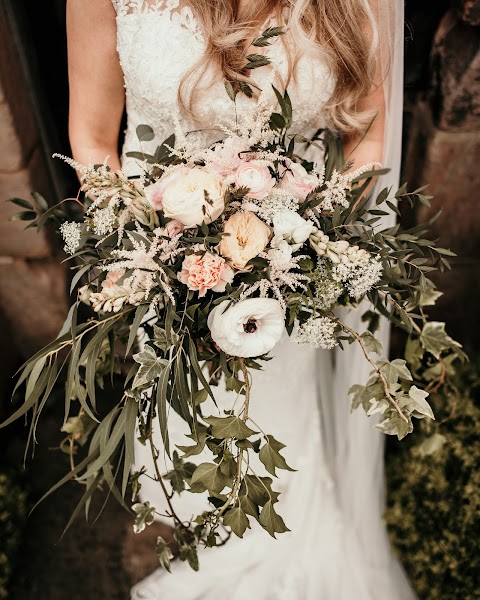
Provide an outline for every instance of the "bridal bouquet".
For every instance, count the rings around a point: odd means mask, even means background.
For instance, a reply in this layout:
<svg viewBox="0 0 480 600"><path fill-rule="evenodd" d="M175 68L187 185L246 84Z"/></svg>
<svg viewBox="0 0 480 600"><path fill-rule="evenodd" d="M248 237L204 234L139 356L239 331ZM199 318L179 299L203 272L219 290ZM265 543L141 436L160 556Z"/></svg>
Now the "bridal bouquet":
<svg viewBox="0 0 480 600"><path fill-rule="evenodd" d="M71 469L56 487L73 478L86 486L78 510L89 507L91 495L104 483L123 504L130 484L137 533L153 522L157 508L137 499L145 469L133 463L135 437L150 447L155 467L154 477L165 493L181 559L198 569L197 547L218 545L232 532L241 538L254 519L272 536L289 530L275 508L279 496L273 483L279 469L292 470L282 455L283 444L268 432L269 423L254 424L249 417L253 369L258 369L286 332L299 344L330 350L345 343L358 343L373 371L369 380L352 386L352 409L362 407L368 415L380 414L375 426L382 432L402 438L413 430L413 418L435 418L427 401L428 391L418 386L418 370L431 369L440 382L451 362L462 353L458 344L447 335L443 323L427 321L424 310L440 296L427 273L448 267L449 252L423 236L428 224L403 232L399 225L381 228L381 217L396 209L395 201L429 203L422 189L409 193L405 186L369 197L372 179L385 173L378 163L355 169L344 160L341 142L321 131L312 141L291 134L292 108L289 96L276 90L278 113L260 101L251 113L221 129L218 142L206 147L178 130L152 154L130 153L142 165L143 175L133 179L104 165L85 167L67 159L81 174L84 216L80 222L68 222L57 206L45 212L41 206L26 206L36 212L36 226L56 218L75 272L71 290L82 284L59 337L24 364L17 386L25 384L25 402L4 425L32 411L32 438L41 412L61 374L65 374L65 451L69 454ZM374 333L381 315L409 333L408 353L415 358L417 372L412 373L405 360L382 357L382 348ZM190 522L182 521L175 509L175 494L206 493L211 507ZM104 413L96 408L98 389L129 363L122 390ZM174 448L170 442L168 417L172 409L190 425L189 441ZM357 308L368 298L364 331L353 331L339 316L338 307ZM220 384L235 393L227 410L215 410L215 388ZM158 538L157 551L161 563L168 569L172 553L163 538ZM305 160L305 150L314 145L326 157L320 165ZM153 140L153 131L146 125L136 130L140 141ZM256 454L266 472L252 472L250 456ZM162 473L158 456L168 455L172 469ZM163 446L152 435L153 420L158 420ZM200 453L210 457L197 465L187 459ZM93 310L81 321L79 308L86 304Z"/></svg>

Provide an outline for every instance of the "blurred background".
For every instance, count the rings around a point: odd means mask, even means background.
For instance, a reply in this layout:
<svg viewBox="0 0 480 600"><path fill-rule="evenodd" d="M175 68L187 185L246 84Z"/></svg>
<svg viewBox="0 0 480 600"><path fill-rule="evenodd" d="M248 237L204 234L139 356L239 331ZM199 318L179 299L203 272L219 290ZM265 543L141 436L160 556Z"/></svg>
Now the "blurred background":
<svg viewBox="0 0 480 600"><path fill-rule="evenodd" d="M437 432L447 441L437 453L419 452L423 439L433 432L420 429L401 448L390 442L387 447L389 495L387 519L393 541L422 600L468 600L480 597L480 373L474 351L479 349L480 240L480 0L406 0L404 143L402 177L413 189L428 182L435 198L431 210L424 207L402 214L404 225L425 221L441 208L442 214L431 228L431 235L456 253L451 272L440 278L444 295L430 317L446 321L449 332L471 353L472 362L458 377L455 397L438 394L440 418ZM7 220L19 209L3 200L13 197L27 198L32 190L42 193L51 205L77 192L74 171L51 157L54 152L70 155L67 130L68 102L65 19L65 0L32 3L25 0L0 0L0 421L11 411L12 376L24 360L57 335L67 312L69 274L62 264L58 240ZM54 405L39 431L36 458L28 457L23 469L24 430L20 425L0 432L0 598L51 600L84 598L87 590L95 590L95 598L128 598L129 587L156 567L152 546L158 532L152 527L139 536L132 535L130 516L111 501L98 524L85 526L81 518L60 542L61 535L81 490L69 485L26 517L33 503L66 471L60 457L51 455L60 438Z"/></svg>

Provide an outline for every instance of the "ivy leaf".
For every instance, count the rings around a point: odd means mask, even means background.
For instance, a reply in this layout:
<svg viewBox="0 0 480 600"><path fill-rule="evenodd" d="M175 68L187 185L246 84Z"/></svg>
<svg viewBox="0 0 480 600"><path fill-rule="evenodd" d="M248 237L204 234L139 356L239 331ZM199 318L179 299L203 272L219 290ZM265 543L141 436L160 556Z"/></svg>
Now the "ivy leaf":
<svg viewBox="0 0 480 600"><path fill-rule="evenodd" d="M384 396L384 389L382 384L377 379L374 383L366 385L366 386L358 384L355 385L350 388L348 393L352 396L351 412L362 406L367 413L370 410L372 401L380 402Z"/></svg>
<svg viewBox="0 0 480 600"><path fill-rule="evenodd" d="M146 473L146 468L142 466L142 469L130 475L130 480L132 491L132 502L135 502L137 498L142 486L139 480L140 477Z"/></svg>
<svg viewBox="0 0 480 600"><path fill-rule="evenodd" d="M182 458L186 458L192 456L200 454L204 450L206 441L206 433L202 432L198 432L198 440L196 444L192 446L184 446L176 445L183 453Z"/></svg>
<svg viewBox="0 0 480 600"><path fill-rule="evenodd" d="M148 501L143 503L137 503L132 506L132 510L136 513L133 529L136 534L141 533L146 527L150 525L154 522L154 518L155 508L150 506L150 504Z"/></svg>
<svg viewBox="0 0 480 600"><path fill-rule="evenodd" d="M384 420L384 421L376 425L375 424L375 428L387 435L397 435L398 439L401 440L407 435L413 431L413 427L412 420L410 416L407 417L407 421L403 420L398 413L395 412Z"/></svg>
<svg viewBox="0 0 480 600"><path fill-rule="evenodd" d="M164 539L158 535L156 545L156 553L159 560L160 565L164 568L169 572L171 572L170 565L172 558L173 560L173 555L168 545Z"/></svg>
<svg viewBox="0 0 480 600"><path fill-rule="evenodd" d="M264 465L268 472L275 476L276 476L276 468L290 471L294 471L286 462L283 456L281 456L280 451L286 446L279 442L271 435L266 435L266 442L261 449L259 453L259 458Z"/></svg>
<svg viewBox="0 0 480 600"><path fill-rule="evenodd" d="M425 325L420 336L420 341L424 349L432 354L435 358L439 359L441 354L443 351L457 347L461 347L461 345L450 337L445 330L445 323L439 322L427 322Z"/></svg>
<svg viewBox="0 0 480 600"><path fill-rule="evenodd" d="M210 463L201 463L196 469L193 474L190 483L191 487L200 482L210 492L221 493L230 480L222 472L218 465Z"/></svg>
<svg viewBox="0 0 480 600"><path fill-rule="evenodd" d="M187 561L190 566L194 571L198 571L199 569L198 553L195 547L187 545L181 545L179 551L179 558L183 561Z"/></svg>
<svg viewBox="0 0 480 600"><path fill-rule="evenodd" d="M251 499L254 504L258 506L263 506L271 499L275 499L275 493L272 491L271 486L273 482L271 478L267 477L259 477L251 475L246 475L242 483L240 490L240 497L245 496Z"/></svg>
<svg viewBox="0 0 480 600"><path fill-rule="evenodd" d="M166 354L170 348L178 342L179 336L173 331L170 332L170 341L168 338L165 330L157 325L154 325L154 344L159 348Z"/></svg>
<svg viewBox="0 0 480 600"><path fill-rule="evenodd" d="M268 501L262 509L261 514L260 512L259 522L262 526L271 536L275 538L275 533L282 533L290 531L286 526L281 516L276 513L272 501Z"/></svg>
<svg viewBox="0 0 480 600"><path fill-rule="evenodd" d="M380 341L376 339L370 331L365 331L361 336L364 344L368 352L372 353L376 353L377 355L381 355L383 351L383 347Z"/></svg>
<svg viewBox="0 0 480 600"><path fill-rule="evenodd" d="M410 388L409 393L409 397L413 402L413 407L415 411L421 415L428 417L434 420L435 418L434 414L429 404L426 399L429 395L428 393L420 389L415 385ZM412 402L411 404L408 406L412 406Z"/></svg>
<svg viewBox="0 0 480 600"><path fill-rule="evenodd" d="M185 480L190 480L191 477L196 468L195 464L187 462L184 462L183 457L181 459L176 451L173 454L173 469L164 476L165 479L169 480L173 490L179 494L180 494L186 489Z"/></svg>
<svg viewBox="0 0 480 600"><path fill-rule="evenodd" d="M251 529L249 521L243 509L239 507L235 507L227 511L223 519L223 524L231 529L238 537L242 538L247 528Z"/></svg>
<svg viewBox="0 0 480 600"><path fill-rule="evenodd" d="M133 389L153 382L162 372L169 363L165 360L158 357L152 347L147 345L143 351L133 356L133 359L141 365L134 379L132 387Z"/></svg>
<svg viewBox="0 0 480 600"><path fill-rule="evenodd" d="M412 376L409 369L406 365L406 361L401 359L396 359L392 361L382 360L377 363L377 364L389 384L392 385L397 383L399 379L407 380L408 381L412 381Z"/></svg>
<svg viewBox="0 0 480 600"><path fill-rule="evenodd" d="M245 514L253 516L257 521L259 517L259 509L257 504L255 504L253 500L248 496L244 495L239 497L240 506L245 513Z"/></svg>
<svg viewBox="0 0 480 600"><path fill-rule="evenodd" d="M248 427L242 419L237 416L232 415L227 417L215 417L213 416L203 419L212 426L212 434L214 438L221 439L235 438L238 439L245 439L256 433Z"/></svg>

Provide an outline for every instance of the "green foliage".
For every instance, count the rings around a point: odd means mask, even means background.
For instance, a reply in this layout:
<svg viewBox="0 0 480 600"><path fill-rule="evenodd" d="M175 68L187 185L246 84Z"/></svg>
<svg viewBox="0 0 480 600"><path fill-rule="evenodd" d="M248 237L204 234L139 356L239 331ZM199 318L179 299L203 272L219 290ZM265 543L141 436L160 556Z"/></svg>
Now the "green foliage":
<svg viewBox="0 0 480 600"><path fill-rule="evenodd" d="M19 478L12 473L1 470L0 473L0 599L8 598L8 585L11 578L17 554L21 543L27 515L27 502L26 493Z"/></svg>
<svg viewBox="0 0 480 600"><path fill-rule="evenodd" d="M432 391L430 398L438 421L424 420L410 438L387 453L388 505L386 516L391 538L421 600L475 600L480 589L480 362L477 356L475 362L459 369L456 374L448 365L449 383L438 392ZM430 385L433 375L423 382Z"/></svg>

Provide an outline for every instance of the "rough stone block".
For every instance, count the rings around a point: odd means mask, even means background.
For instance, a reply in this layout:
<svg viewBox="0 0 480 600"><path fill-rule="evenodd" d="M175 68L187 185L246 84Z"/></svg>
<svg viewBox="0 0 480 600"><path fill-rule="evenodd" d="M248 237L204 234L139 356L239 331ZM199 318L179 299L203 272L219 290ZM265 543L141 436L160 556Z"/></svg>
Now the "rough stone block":
<svg viewBox="0 0 480 600"><path fill-rule="evenodd" d="M432 79L429 97L433 109L434 121L438 128L454 131L480 131L480 37L477 29L458 21L456 13L452 10L448 12L442 20L436 35L432 52L431 63Z"/></svg>
<svg viewBox="0 0 480 600"><path fill-rule="evenodd" d="M7 348L2 348L2 353L6 351L12 351L12 347L24 357L29 357L39 349L55 338L60 330L67 314L67 296L65 267L57 263L56 259L27 262L19 259L2 259L0 263L0 310L8 321L13 335Z"/></svg>
<svg viewBox="0 0 480 600"><path fill-rule="evenodd" d="M466 23L472 26L476 26L480 25L480 0L456 0L455 4L457 5L457 11L461 19Z"/></svg>
<svg viewBox="0 0 480 600"><path fill-rule="evenodd" d="M31 191L45 189L46 185L41 183L45 176L43 161L40 152L36 151L33 155L28 167L15 173L0 173L0 256L6 256L26 258L43 258L51 255L51 249L43 232L39 233L34 229L25 230L25 222L12 222L8 220L10 216L23 210L11 203L5 201L12 197L20 197L29 200Z"/></svg>

